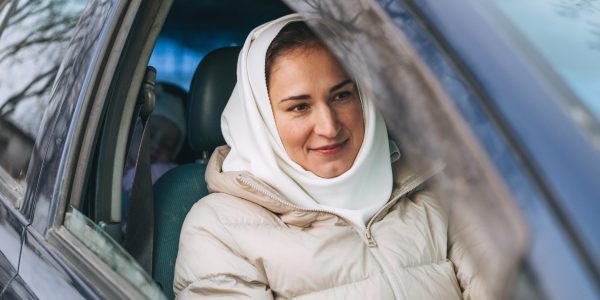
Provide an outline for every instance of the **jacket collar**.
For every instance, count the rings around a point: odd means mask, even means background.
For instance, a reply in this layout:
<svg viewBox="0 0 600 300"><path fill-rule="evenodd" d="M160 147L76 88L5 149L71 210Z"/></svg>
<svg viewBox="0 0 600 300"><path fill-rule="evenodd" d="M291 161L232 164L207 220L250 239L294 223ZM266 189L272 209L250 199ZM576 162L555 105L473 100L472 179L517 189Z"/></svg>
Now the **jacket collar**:
<svg viewBox="0 0 600 300"><path fill-rule="evenodd" d="M225 193L254 203L270 211L279 215L286 224L301 227L307 227L316 221L329 219L333 217L341 218L333 213L323 210L318 210L300 207L294 204L277 191L252 174L246 171L230 171L224 172L222 168L223 162L230 150L227 145L216 148L208 163L205 178L209 193ZM424 171L414 172L402 158L393 164L394 185L390 201L395 202L404 196L420 188L431 177L441 172L445 165L439 162L433 163L431 167ZM380 219L394 204L389 202L372 218Z"/></svg>

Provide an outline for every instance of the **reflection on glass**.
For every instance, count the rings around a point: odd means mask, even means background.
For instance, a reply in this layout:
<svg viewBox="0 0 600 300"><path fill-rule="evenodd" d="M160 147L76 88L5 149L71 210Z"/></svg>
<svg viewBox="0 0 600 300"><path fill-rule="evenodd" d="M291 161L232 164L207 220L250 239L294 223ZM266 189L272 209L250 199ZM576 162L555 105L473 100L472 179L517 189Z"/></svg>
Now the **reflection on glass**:
<svg viewBox="0 0 600 300"><path fill-rule="evenodd" d="M70 207L65 216L64 226L87 247L112 269L133 285L144 295L149 299L164 299L164 296L154 281L142 269L128 253L103 230L95 223L80 212Z"/></svg>
<svg viewBox="0 0 600 300"><path fill-rule="evenodd" d="M585 108L577 110L572 104L565 108L569 115L589 136L594 144L600 148L600 129L597 124L600 120L600 0L531 0L527 1L515 0L490 0L504 15L528 40L553 68L577 96ZM589 114L596 120L587 120ZM573 103L577 99L568 99Z"/></svg>
<svg viewBox="0 0 600 300"><path fill-rule="evenodd" d="M2 13L6 15L6 19L1 21L4 26L0 40L0 100L0 165L12 178L22 181L26 174L28 163L53 83L65 50L71 38L75 26L86 1L82 0L32 0L28 1L17 1L15 7L9 7L14 1L2 2Z"/></svg>

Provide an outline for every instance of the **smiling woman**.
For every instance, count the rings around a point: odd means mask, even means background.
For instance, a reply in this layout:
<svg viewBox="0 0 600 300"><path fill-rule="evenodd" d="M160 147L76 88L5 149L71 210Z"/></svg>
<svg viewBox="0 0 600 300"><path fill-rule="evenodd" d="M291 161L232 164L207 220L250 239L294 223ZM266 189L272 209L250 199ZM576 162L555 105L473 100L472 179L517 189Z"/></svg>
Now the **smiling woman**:
<svg viewBox="0 0 600 300"><path fill-rule="evenodd" d="M248 36L239 58L236 86L223 113L221 127L227 144L214 152L206 170L206 180L210 194L193 206L182 228L173 286L178 299L224 296L263 299L305 297L309 299L472 299L489 299L488 295L472 268L465 267L464 249L448 236L448 222L445 209L428 193L425 182L442 170L439 164L428 170L412 171L404 158L391 161L396 149L388 138L385 122L370 98L360 93L359 86L328 49L311 32L300 15L292 14L260 26Z"/></svg>
<svg viewBox="0 0 600 300"><path fill-rule="evenodd" d="M255 43L249 49L247 61L251 67L238 80L238 85L249 84L253 94L243 89L234 92L224 112L222 125L225 139L231 147L231 152L223 163L223 171L246 170L263 180L300 206L316 209L330 208L343 209L344 215L355 223L362 224L388 199L392 188L389 145L385 124L369 99L360 97L358 92L337 60L319 41L303 22L289 22L280 29L264 32L269 37ZM249 121L239 119L240 113L248 115ZM253 120L262 120L261 124L255 124Z"/></svg>
<svg viewBox="0 0 600 300"><path fill-rule="evenodd" d="M282 48L286 41L279 34L267 51L267 79L271 106L280 138L286 151L292 160L303 168L322 178L331 178L339 176L351 168L361 146L365 131L361 104L355 84L346 74L335 57L322 45L317 43L298 46L288 43L292 49ZM282 29L282 33L294 32L292 25L303 23L292 23ZM280 44L277 50L273 49L276 44ZM309 31L305 25L301 30Z"/></svg>

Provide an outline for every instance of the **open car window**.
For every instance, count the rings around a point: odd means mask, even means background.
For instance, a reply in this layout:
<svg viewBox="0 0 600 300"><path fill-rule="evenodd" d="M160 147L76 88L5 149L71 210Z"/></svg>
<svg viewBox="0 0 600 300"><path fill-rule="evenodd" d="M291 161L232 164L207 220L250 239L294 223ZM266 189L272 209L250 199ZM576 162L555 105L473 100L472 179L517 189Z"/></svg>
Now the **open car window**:
<svg viewBox="0 0 600 300"><path fill-rule="evenodd" d="M70 257L80 264L89 266L87 275L95 279L95 283L105 288L113 284L119 287L114 294L120 297L133 297L140 296L158 299L172 296L172 280L157 280L163 270L146 270L137 260L136 255L127 252L128 228L131 224L132 199L131 192L135 166L140 145L141 133L139 113L140 97L150 91L156 97L165 92L171 95L171 105L176 97L185 100L192 75L202 56L213 49L234 44L241 44L249 31L261 23L282 15L281 8L287 8L281 2L275 1L256 6L248 4L250 8L260 11L267 10L265 14L252 15L233 24L227 6L219 4L214 7L191 4L174 3L172 10L169 2L151 1L140 4L139 12L124 17L124 24L138 23L134 26L123 25L118 34L117 42L109 52L104 73L98 75L98 81L104 80L93 100L87 103L88 117L81 123L82 143L78 164L74 171L71 198L66 200L63 215L54 222L59 227L55 232L65 243L65 251L81 251L86 257ZM200 157L179 143L166 141L163 146L181 150L177 157L171 157L169 168L179 164L191 163ZM165 117L173 112L156 102L151 116ZM195 11L192 15L186 12L188 18L193 15L198 27L181 21L182 8ZM170 244L161 247L176 251L178 234L171 237ZM157 78L147 81L151 66L156 69ZM117 10L116 15L123 13L121 5L109 8ZM179 120L174 127L185 126L185 120ZM183 51L194 54L182 58L179 53ZM152 141L152 135L157 134L158 130L151 130L149 134ZM270 10L273 3L277 4L276 9ZM146 129L152 129L153 124L147 124ZM171 266L171 273L174 268L174 260ZM178 199L172 199L171 203L176 203ZM164 259L155 255L156 260ZM179 29L175 34L173 28ZM158 170L166 172L167 168Z"/></svg>
<svg viewBox="0 0 600 300"><path fill-rule="evenodd" d="M53 99L54 113L48 118L60 127L60 136L50 141L65 147L49 149L58 152L43 170L58 171L61 177L56 182L42 179L40 193L49 193L56 202L50 203L44 196L37 196L31 208L36 213L30 228L45 235L50 244L62 254L100 294L108 298L136 298L165 299L160 288L146 271L122 248L123 238L121 232L121 194L113 194L113 190L120 192L125 153L130 134L129 130L135 120L134 110L144 77L146 68L158 31L152 31L147 28L160 28L168 11L171 1L128 1L109 0L105 1L91 1L84 10L66 57L62 57L66 66L59 70L59 81L54 88ZM57 214L48 219L47 212ZM73 116L65 121L65 115ZM46 222L51 223L49 229Z"/></svg>

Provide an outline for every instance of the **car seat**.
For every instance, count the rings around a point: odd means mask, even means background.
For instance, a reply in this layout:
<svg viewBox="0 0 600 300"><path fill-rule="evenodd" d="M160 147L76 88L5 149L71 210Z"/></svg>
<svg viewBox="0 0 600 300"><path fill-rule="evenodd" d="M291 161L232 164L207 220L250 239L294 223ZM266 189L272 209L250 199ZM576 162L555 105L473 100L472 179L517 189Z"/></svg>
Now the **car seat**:
<svg viewBox="0 0 600 300"><path fill-rule="evenodd" d="M187 130L189 146L197 153L201 153L201 157L196 162L177 166L166 173L153 185L155 210L153 260L153 278L162 288L164 292L170 299L174 298L172 287L175 263L177 254L181 227L187 213L196 202L208 193L204 177L209 156L216 147L225 144L220 127L220 120L222 112L233 90L236 80L237 58L241 47L227 47L215 50L207 54L197 67L191 83L187 109L188 130Z"/></svg>

